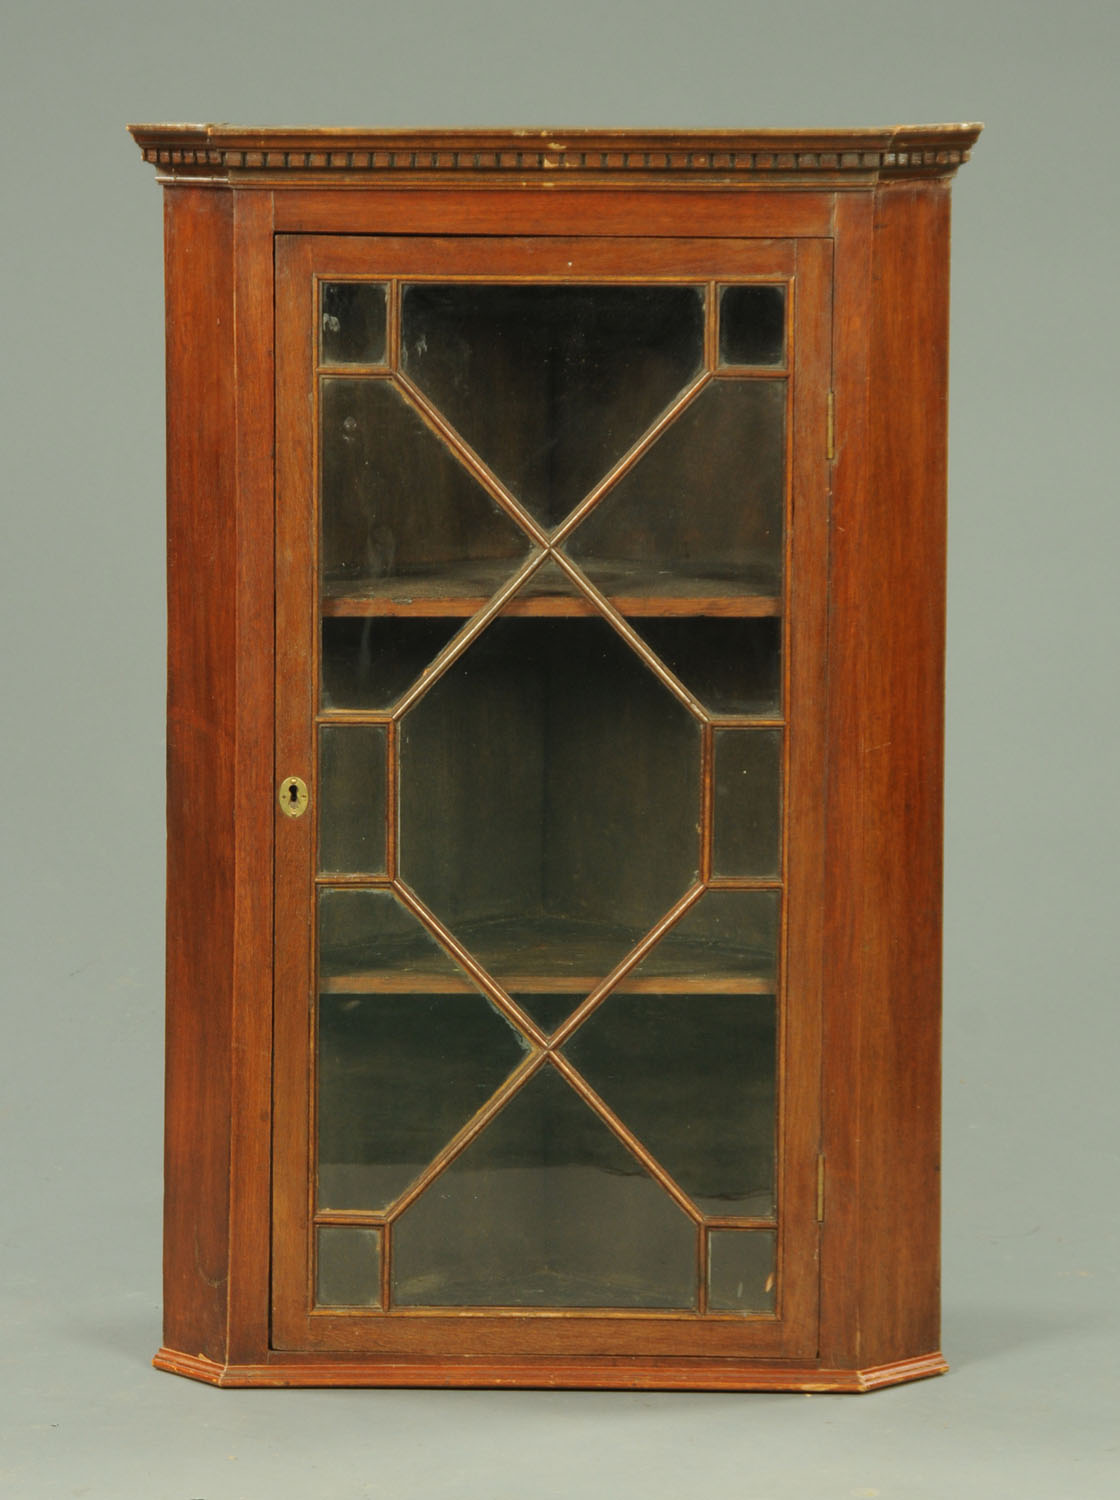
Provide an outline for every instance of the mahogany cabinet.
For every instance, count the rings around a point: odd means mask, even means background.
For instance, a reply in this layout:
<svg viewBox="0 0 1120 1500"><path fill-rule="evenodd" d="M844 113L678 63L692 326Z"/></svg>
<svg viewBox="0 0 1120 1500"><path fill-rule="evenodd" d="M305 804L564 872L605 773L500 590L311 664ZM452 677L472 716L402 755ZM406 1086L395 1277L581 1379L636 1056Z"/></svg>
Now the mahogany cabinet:
<svg viewBox="0 0 1120 1500"><path fill-rule="evenodd" d="M132 132L165 188L169 575L167 1048L165 1330L157 1366L222 1385L500 1385L861 1390L943 1371L938 1332L939 956L949 184L978 126L808 133L368 132L145 125Z"/></svg>

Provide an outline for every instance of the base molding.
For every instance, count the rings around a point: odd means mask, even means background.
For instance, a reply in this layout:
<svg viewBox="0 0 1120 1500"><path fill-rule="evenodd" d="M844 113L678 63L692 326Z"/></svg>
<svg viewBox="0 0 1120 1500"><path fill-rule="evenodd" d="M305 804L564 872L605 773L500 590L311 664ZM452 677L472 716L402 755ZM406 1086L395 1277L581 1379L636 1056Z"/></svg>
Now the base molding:
<svg viewBox="0 0 1120 1500"><path fill-rule="evenodd" d="M282 1352L262 1363L219 1364L201 1355L190 1355L163 1347L152 1360L155 1368L225 1388L300 1387L442 1387L633 1390L768 1391L859 1393L942 1374L949 1368L940 1351L865 1369L834 1369L806 1363L726 1360L658 1359L527 1359L461 1358L396 1360L384 1357L369 1360L311 1357Z"/></svg>

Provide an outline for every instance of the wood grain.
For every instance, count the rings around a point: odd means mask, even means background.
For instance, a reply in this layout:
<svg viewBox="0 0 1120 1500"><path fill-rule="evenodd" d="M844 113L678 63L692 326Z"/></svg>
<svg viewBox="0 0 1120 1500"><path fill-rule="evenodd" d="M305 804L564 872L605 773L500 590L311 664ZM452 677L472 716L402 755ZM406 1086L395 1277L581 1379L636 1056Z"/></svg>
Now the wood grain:
<svg viewBox="0 0 1120 1500"><path fill-rule="evenodd" d="M821 864L818 771L823 725L820 694L827 550L827 463L824 444L831 262L827 240L807 242L603 239L378 239L284 236L278 260L278 449L277 704L278 762L300 776L308 713L305 686L315 649L313 591L315 435L307 393L314 343L313 282L341 274L376 279L428 274L497 278L590 274L612 281L656 274L672 279L745 275L769 280L796 277L794 340L803 377L785 385L791 403L787 478L791 547L786 566L797 577L803 603L787 697L801 727L787 800L800 849L788 900L811 933ZM782 1096L780 1201L781 1315L777 1317L663 1317L644 1314L447 1312L347 1314L310 1308L309 1150L314 1134L312 999L306 934L309 855L302 838L278 826L273 1340L276 1347L432 1353L629 1351L810 1356L816 1350L817 1248L815 1197L818 1143L819 953L795 955L780 1058ZM581 584L654 673L665 674L642 640L596 591ZM559 1047L574 1023L570 1019L551 1042L533 1032L534 1046ZM608 992L604 982L577 1012L579 1019ZM469 1124L448 1150L460 1150L475 1128ZM493 1002L508 1010L508 983ZM415 895L400 886L399 898L415 906ZM738 602L733 588L724 598L733 610Z"/></svg>
<svg viewBox="0 0 1120 1500"><path fill-rule="evenodd" d="M827 940L832 978L825 1035L828 1191L823 1277L822 1357L864 1365L924 1354L938 1347L939 1073L942 731L944 610L948 195L942 186L899 184L838 208L837 347L849 351L838 363L836 411L838 452L834 489L830 640L829 861Z"/></svg>
<svg viewBox="0 0 1120 1500"><path fill-rule="evenodd" d="M859 1393L942 1374L949 1368L938 1353L866 1369L832 1368L809 1363L668 1358L660 1359L568 1359L564 1360L424 1359L368 1361L279 1356L263 1363L225 1366L163 1348L153 1360L156 1367L222 1387L450 1387L774 1391Z"/></svg>
<svg viewBox="0 0 1120 1500"><path fill-rule="evenodd" d="M262 1063L272 1052L273 681L274 573L273 516L273 251L271 194L234 194L234 290L237 589L236 593L235 908L232 1037L230 1182L231 1198L228 1333L229 1359L246 1358L267 1342L269 1313L270 1158L271 1078Z"/></svg>
<svg viewBox="0 0 1120 1500"><path fill-rule="evenodd" d="M677 238L692 235L710 236L746 246L760 238L779 239L829 233L833 195L825 192L776 193L763 189L731 195L719 189L697 190L686 185L670 193L652 188L639 196L559 186L543 190L538 186L478 186L456 197L451 217L447 192L421 184L402 191L395 183L366 194L330 187L310 191L298 188L277 194L276 219L278 231L331 234L510 234L511 230L522 236L587 234L646 238L654 234Z"/></svg>
<svg viewBox="0 0 1120 1500"><path fill-rule="evenodd" d="M309 812L299 819L284 818L270 796L276 834L275 889L273 1108L272 1247L272 1339L281 1346L296 1340L310 1296L309 1170L314 1133L311 1042L314 947L313 883L318 793L314 772L313 722L316 702L314 591L317 560L314 496L315 455L307 372L313 367L316 320L308 241L277 240L275 299L280 336L276 350L276 395L277 451L275 667L276 780L293 774L304 778L312 794Z"/></svg>
<svg viewBox="0 0 1120 1500"><path fill-rule="evenodd" d="M786 884L783 918L781 1047L779 1209L779 1282L783 1315L813 1332L795 1352L815 1355L818 1346L819 1230L816 1220L816 1171L821 1142L820 1086L821 1012L828 968L823 949L821 915L825 886L823 778L825 774L825 695L829 518L829 468L824 440L831 359L832 246L826 239L799 240L792 327L795 396L789 425L791 486L786 567L790 599L783 646L786 709L784 857Z"/></svg>
<svg viewBox="0 0 1120 1500"><path fill-rule="evenodd" d="M134 131L166 182L168 441L168 857L165 1331L156 1366L220 1385L433 1385L862 1391L942 1372L938 1338L939 993L949 182L978 128L774 134L281 132L159 126ZM779 1142L779 1316L512 1310L312 1311L313 947L317 661L313 283L315 276L414 276L605 281L780 279L790 287L789 521L785 594L765 580L732 594L691 579L671 591L620 582L606 607L616 630L630 640L629 616L772 615L783 627L786 805ZM481 586L402 599L363 590L322 601L331 615L469 614L484 603ZM581 992L690 990L689 976L593 979L591 968L573 977L519 975L506 989ZM510 614L590 613L601 596L589 589L571 598L522 596ZM312 811L299 819L279 815L275 788L289 774L308 781ZM705 993L770 993L768 978L713 973ZM358 971L326 977L324 989L373 992L394 978ZM529 1025L536 1068L572 1027L550 1037ZM389 876L397 879L395 787L390 788ZM826 461L828 390L835 391L835 462ZM436 974L412 974L410 988L454 989ZM817 1226L817 1159L824 1167L823 1224Z"/></svg>
<svg viewBox="0 0 1120 1500"><path fill-rule="evenodd" d="M233 298L233 196L200 191L167 196L165 217L165 265L167 325L168 593L167 904L164 1307L166 1341L220 1360L226 1357L229 1227L233 975L235 946L235 807L237 589L235 507Z"/></svg>

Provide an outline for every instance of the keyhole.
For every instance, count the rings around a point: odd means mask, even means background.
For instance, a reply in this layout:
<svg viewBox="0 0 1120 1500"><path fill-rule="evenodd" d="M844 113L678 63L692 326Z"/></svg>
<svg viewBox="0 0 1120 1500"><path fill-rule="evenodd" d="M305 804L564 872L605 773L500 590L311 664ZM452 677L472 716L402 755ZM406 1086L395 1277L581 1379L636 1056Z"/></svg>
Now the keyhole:
<svg viewBox="0 0 1120 1500"><path fill-rule="evenodd" d="M290 777L281 781L277 794L281 812L287 817L297 818L302 816L308 805L308 788L300 777Z"/></svg>

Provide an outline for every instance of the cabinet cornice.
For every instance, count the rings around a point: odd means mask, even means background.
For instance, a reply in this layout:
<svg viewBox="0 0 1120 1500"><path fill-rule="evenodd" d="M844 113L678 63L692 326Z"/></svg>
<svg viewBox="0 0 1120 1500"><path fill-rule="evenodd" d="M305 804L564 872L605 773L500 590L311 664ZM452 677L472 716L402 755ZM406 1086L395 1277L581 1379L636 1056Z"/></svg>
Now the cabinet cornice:
<svg viewBox="0 0 1120 1500"><path fill-rule="evenodd" d="M463 184L523 179L534 183L555 179L742 183L804 180L815 185L864 186L883 178L951 176L968 158L982 128L979 124L948 124L851 130L665 131L585 130L446 130L400 131L367 129L245 128L214 124L147 124L128 127L143 154L165 180L204 180L241 186L351 182L365 186L380 179L452 179Z"/></svg>

